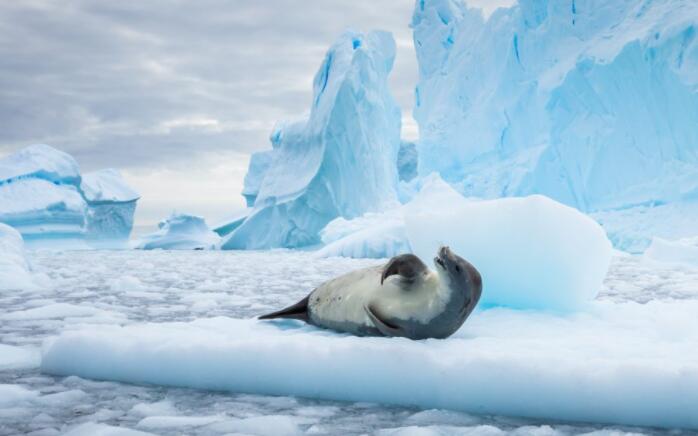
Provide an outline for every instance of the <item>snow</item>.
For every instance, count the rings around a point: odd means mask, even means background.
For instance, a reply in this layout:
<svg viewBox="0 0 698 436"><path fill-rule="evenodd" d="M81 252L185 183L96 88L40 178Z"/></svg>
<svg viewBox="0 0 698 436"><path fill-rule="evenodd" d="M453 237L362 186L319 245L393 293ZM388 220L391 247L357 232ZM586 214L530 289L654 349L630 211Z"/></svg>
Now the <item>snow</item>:
<svg viewBox="0 0 698 436"><path fill-rule="evenodd" d="M523 309L576 310L595 298L607 273L612 253L612 247L603 230L595 221L577 210L540 195L526 197L479 201L465 199L444 182L436 181L425 186L417 197L405 206L405 222L409 243L413 250L425 263L429 263L441 245L449 245L453 251L473 264L483 276L483 291L479 305L486 306L499 305Z"/></svg>
<svg viewBox="0 0 698 436"><path fill-rule="evenodd" d="M267 154L254 156L251 161L244 192L249 201L254 197L254 208L246 220L223 241L223 249L286 247L299 247L320 243L319 232L330 220L340 216L349 219L384 209L397 203L396 186L398 178L396 164L400 138L401 113L389 90L387 79L395 56L395 43L390 33L375 31L367 34L347 30L329 49L314 79L312 106L308 118L296 122L276 124L271 136L273 150Z"/></svg>
<svg viewBox="0 0 698 436"><path fill-rule="evenodd" d="M644 258L653 261L681 264L693 267L698 267L698 237L683 239L672 241L656 237L652 240L651 244L644 254Z"/></svg>
<svg viewBox="0 0 698 436"><path fill-rule="evenodd" d="M0 223L0 291L8 291L24 289L35 290L38 285L30 270L30 265L25 256L23 239L19 233L10 226Z"/></svg>
<svg viewBox="0 0 698 436"><path fill-rule="evenodd" d="M0 221L17 229L28 243L35 247L58 246L71 246L86 249L85 239L103 244L113 240L114 245L125 244L131 230L138 195L128 186L117 171L112 169L98 171L81 177L77 162L69 155L46 145L32 145L0 160Z"/></svg>
<svg viewBox="0 0 698 436"><path fill-rule="evenodd" d="M137 243L136 248L149 250L154 249L181 250L209 250L216 249L220 241L220 237L215 233L209 229L202 217L184 214L173 214L169 218L162 221L158 224L159 230L149 235L142 237Z"/></svg>
<svg viewBox="0 0 698 436"><path fill-rule="evenodd" d="M419 67L414 114L421 136L417 144L420 176L436 171L465 195L488 198L542 194L586 212L635 211L615 227L613 240L617 247L639 252L647 246L655 228L686 220L679 212L642 229L634 227L635 217L644 222L643 209L688 202L694 205L698 188L698 131L694 128L698 113L697 72L698 43L694 36L698 18L698 3L684 0L611 2L599 0L584 2L520 1L508 9L499 9L486 19L480 11L455 0L427 0L416 2L412 23ZM698 234L698 222L693 214L693 234ZM633 232L628 238L623 232L626 226Z"/></svg>
<svg viewBox="0 0 698 436"><path fill-rule="evenodd" d="M215 316L233 324L296 302L323 281L353 269L379 264L384 260L338 258L317 259L313 252L281 250L265 251L199 251L127 250L57 251L40 250L27 252L36 274L47 276L53 285L41 293L23 290L0 294L0 314L19 313L49 305L66 304L89 309L81 317L69 314L76 308L58 309L0 321L0 344L36 351L44 341L70 331L101 330L106 324L133 327L181 322L187 327ZM216 435L239 431L260 434L265 416L285 421L300 434L371 434L399 429L445 434L488 428L492 433L576 435L602 430L606 434L661 434L661 430L596 423L585 424L474 413L392 406L378 403L334 401L297 397L260 395L91 380L73 376L57 377L39 373L39 368L26 366L22 369L0 370L0 384L7 384L22 395L0 395L0 432L11 434L61 434L87 423L166 434ZM614 257L609 274L596 301L587 311L564 315L497 308L474 313L454 340L474 340L478 357L484 346L505 347L491 353L502 358L507 348L500 340L521 340L522 365L537 357L542 360L530 380L555 371L555 363L569 355L563 370L570 370L574 356L594 350L590 364L588 355L576 361L579 371L601 369L609 347L609 365L627 356L627 367L608 378L609 382L621 376L628 380L637 360L630 357L644 355L648 363L665 364L668 371L691 358L695 342L696 324L686 316L697 300L698 268L646 262L638 256ZM223 420L206 425L149 429L137 426L142 419L153 416L205 417L224 416ZM312 335L302 352L320 353L315 342L318 333L342 341L347 338L316 330L300 331L291 323L292 333ZM233 430L247 421L261 423L258 430ZM432 367L418 367L414 374L433 374ZM674 363L670 362L683 345L688 351ZM364 367L385 352L378 350L363 363ZM636 385L650 387L651 378L636 379ZM673 403L679 397L659 398L658 403ZM471 351L458 351L457 359L467 359ZM234 330L219 333L239 338ZM640 396L639 401L651 402L651 398ZM188 340L182 344L185 350L192 345ZM691 381L691 370L682 372ZM448 346L450 341L441 341L439 346ZM519 361L518 353L511 361Z"/></svg>
<svg viewBox="0 0 698 436"><path fill-rule="evenodd" d="M587 313L565 316L499 308L474 314L452 340L411 341L406 339L363 338L341 335L291 322L273 323L219 317L188 322L95 327L64 332L45 346L41 369L48 373L118 381L277 395L292 395L339 400L362 401L538 418L670 427L698 428L694 406L698 401L698 362L694 344L698 341L695 317L698 301L627 303L596 302Z"/></svg>

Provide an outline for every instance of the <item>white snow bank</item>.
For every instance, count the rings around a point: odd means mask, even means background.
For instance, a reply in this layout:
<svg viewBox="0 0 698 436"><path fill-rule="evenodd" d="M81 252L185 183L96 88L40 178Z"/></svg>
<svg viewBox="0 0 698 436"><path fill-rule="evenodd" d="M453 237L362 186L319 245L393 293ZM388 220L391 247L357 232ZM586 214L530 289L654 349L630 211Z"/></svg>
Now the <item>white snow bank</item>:
<svg viewBox="0 0 698 436"><path fill-rule="evenodd" d="M675 263L694 267L698 267L698 237L681 239L672 241L661 238L654 237L648 249L644 253L643 258L647 260L669 263Z"/></svg>
<svg viewBox="0 0 698 436"><path fill-rule="evenodd" d="M276 395L288 395L337 400L360 401L460 410L478 413L550 419L668 427L698 428L698 348L698 332L695 315L698 311L698 300L631 303L593 302L587 312L567 316L499 308L474 313L461 330L448 340L411 341L403 338L362 338L337 334L292 322L271 323L225 318L203 319L188 323L143 324L124 326L91 326L65 332L44 344L42 372L108 380Z"/></svg>
<svg viewBox="0 0 698 436"><path fill-rule="evenodd" d="M0 223L0 291L15 290L26 290L38 288L34 280L30 271L30 267L24 253L24 244L21 235L14 229L7 225Z"/></svg>
<svg viewBox="0 0 698 436"><path fill-rule="evenodd" d="M349 220L340 217L330 222L321 232L322 243L327 244L317 252L318 257L331 257L336 256L358 258L387 258L411 251L407 238L401 209L397 208L383 213L368 213L360 217Z"/></svg>
<svg viewBox="0 0 698 436"><path fill-rule="evenodd" d="M118 170L110 168L85 174L82 178L81 187L85 197L88 202L129 202L138 200L141 196L129 186L123 178Z"/></svg>
<svg viewBox="0 0 698 436"><path fill-rule="evenodd" d="M198 216L182 214L173 214L167 219L162 221L158 224L159 230L149 235L142 237L135 248L142 249L163 249L174 250L215 249L220 242L220 238L217 234L210 230L203 218Z"/></svg>
<svg viewBox="0 0 698 436"><path fill-rule="evenodd" d="M518 308L531 308L561 310L576 309L596 296L607 272L612 254L612 246L602 228L591 218L574 209L543 196L536 195L522 198L508 198L484 201L472 201L464 198L444 182L437 180L424 187L418 196L405 207L405 220L409 242L415 254L430 264L440 245L448 245L458 254L472 263L481 273L483 280L483 292L480 305L500 305Z"/></svg>

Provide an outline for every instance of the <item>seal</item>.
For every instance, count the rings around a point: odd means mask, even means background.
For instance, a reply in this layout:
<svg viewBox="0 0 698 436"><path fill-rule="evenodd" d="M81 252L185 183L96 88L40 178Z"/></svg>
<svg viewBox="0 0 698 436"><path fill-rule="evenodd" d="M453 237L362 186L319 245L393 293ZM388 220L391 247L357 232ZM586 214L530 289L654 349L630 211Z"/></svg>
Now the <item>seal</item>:
<svg viewBox="0 0 698 436"><path fill-rule="evenodd" d="M394 257L385 265L360 269L325 282L296 304L275 312L260 316L261 320L284 318L301 320L316 326L361 336L407 337L411 339L446 338L459 329L479 301L482 291L482 279L476 268L444 246L439 249L434 260L435 271L430 270L416 255L404 254Z"/></svg>

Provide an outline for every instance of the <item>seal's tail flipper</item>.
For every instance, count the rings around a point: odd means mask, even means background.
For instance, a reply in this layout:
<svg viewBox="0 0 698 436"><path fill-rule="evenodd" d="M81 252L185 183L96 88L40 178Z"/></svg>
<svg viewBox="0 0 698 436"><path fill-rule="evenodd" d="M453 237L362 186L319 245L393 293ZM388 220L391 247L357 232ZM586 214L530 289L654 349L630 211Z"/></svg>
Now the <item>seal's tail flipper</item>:
<svg viewBox="0 0 698 436"><path fill-rule="evenodd" d="M306 321L308 321L308 305L309 297L305 297L304 299L293 305L278 311L274 312L264 315L258 317L259 320L264 320L280 318L295 319Z"/></svg>

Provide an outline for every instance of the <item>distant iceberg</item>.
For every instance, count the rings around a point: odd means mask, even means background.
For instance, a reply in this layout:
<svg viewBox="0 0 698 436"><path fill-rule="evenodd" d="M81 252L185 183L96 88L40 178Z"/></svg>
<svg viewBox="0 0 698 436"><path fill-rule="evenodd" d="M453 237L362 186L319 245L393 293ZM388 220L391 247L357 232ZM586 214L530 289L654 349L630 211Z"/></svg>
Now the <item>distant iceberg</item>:
<svg viewBox="0 0 698 436"><path fill-rule="evenodd" d="M204 219L198 216L183 214L173 214L169 218L162 221L158 224L158 231L143 237L137 243L136 248L148 250L155 249L178 250L209 250L216 249L220 241L220 237L207 226Z"/></svg>
<svg viewBox="0 0 698 436"><path fill-rule="evenodd" d="M455 0L421 0L416 3L412 24L420 74L414 113L421 136L417 143L420 176L436 171L465 195L489 198L542 194L586 212L617 211L621 213L604 213L602 223L634 218L621 211L633 208L696 200L698 187L698 42L695 36L698 23L698 2L690 1L559 2L544 0L521 0L511 8L497 10L486 20L480 11ZM618 225L612 236L617 247L640 252L661 224L652 222L643 231L629 238ZM698 233L698 223L689 232Z"/></svg>
<svg viewBox="0 0 698 436"><path fill-rule="evenodd" d="M139 198L139 194L126 184L119 172L114 169L105 169L83 175L81 189L88 204L87 237L92 240L127 240L131 231L136 207L136 203Z"/></svg>
<svg viewBox="0 0 698 436"><path fill-rule="evenodd" d="M42 245L52 243L82 246L87 238L92 243L112 245L125 244L131 231L138 194L129 187L116 170L108 169L81 176L77 162L69 155L47 145L32 145L0 160L0 221L17 229L28 243Z"/></svg>
<svg viewBox="0 0 698 436"><path fill-rule="evenodd" d="M396 163L400 140L401 113L389 90L387 79L395 56L395 43L390 34L385 32L362 33L347 31L330 48L314 80L312 106L307 120L277 124L271 135L273 150L253 155L243 191L248 203L253 208L246 220L224 239L223 249L255 249L275 247L299 247L320 243L319 231L334 218L341 217L349 219L374 211L379 211L397 204L396 186L398 178Z"/></svg>

